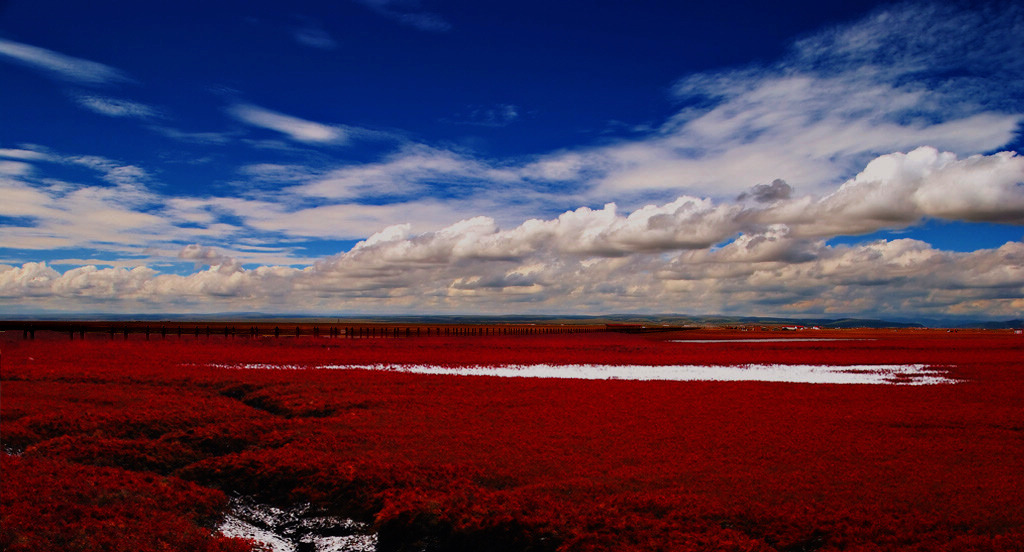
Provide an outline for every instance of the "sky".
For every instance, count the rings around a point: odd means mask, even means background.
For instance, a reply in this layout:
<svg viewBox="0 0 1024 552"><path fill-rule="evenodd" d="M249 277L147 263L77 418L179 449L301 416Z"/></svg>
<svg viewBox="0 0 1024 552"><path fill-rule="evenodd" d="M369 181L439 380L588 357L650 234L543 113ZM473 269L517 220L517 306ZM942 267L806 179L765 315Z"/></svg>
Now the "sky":
<svg viewBox="0 0 1024 552"><path fill-rule="evenodd" d="M902 318L924 317L1019 318L1024 310L1024 101L1024 8L1018 2L690 2L380 0L179 2L0 0L0 315L108 313L459 314L562 314L659 313Z"/></svg>

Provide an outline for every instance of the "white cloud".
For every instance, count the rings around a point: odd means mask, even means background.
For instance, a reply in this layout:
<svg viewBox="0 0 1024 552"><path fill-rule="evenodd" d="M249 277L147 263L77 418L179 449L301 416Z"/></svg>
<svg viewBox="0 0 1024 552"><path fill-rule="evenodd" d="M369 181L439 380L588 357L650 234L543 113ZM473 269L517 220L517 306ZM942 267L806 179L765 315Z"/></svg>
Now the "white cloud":
<svg viewBox="0 0 1024 552"><path fill-rule="evenodd" d="M923 242L912 240L894 240L847 247L828 247L821 243L805 245L804 257L799 261L768 257L743 259L747 247L739 245L711 253L697 252L680 254L658 277L675 290L699 294L731 295L732 301L747 306L765 304L776 312L806 312L826 314L866 312L894 315L910 313L951 314L980 302L989 304L992 315L1013 316L1022 296L1024 242L1010 242L997 249L960 253L938 251Z"/></svg>
<svg viewBox="0 0 1024 552"><path fill-rule="evenodd" d="M887 81L898 81L940 92L928 107L962 116L984 105L993 110L1019 109L1019 99L1024 96L1024 59L1019 54L1019 38L1024 31L1024 19L1020 5L1013 3L975 3L965 10L963 4L934 3L905 3L879 10L861 22L829 29L804 38L795 44L790 65L808 66L832 73L848 72L854 69L876 71Z"/></svg>
<svg viewBox="0 0 1024 552"><path fill-rule="evenodd" d="M945 28L933 20L950 14L915 6L889 7L876 17L804 40L795 46L792 54L775 65L693 75L682 80L674 87L681 99L701 97L706 101L686 107L651 135L609 145L554 153L522 163L511 163L423 145L408 145L380 161L338 168L325 173L300 167L276 170L280 182L296 182L288 191L313 199L341 203L303 212L324 214L342 226L356 203L378 203L383 200L440 205L489 206L489 211L453 210L449 220L487 213L504 225L517 223L501 206L513 205L518 213L548 214L577 205L609 203L635 208L653 200L668 202L672 197L687 196L725 201L768 182L783 180L797 199L784 202L795 214L778 209L715 228L706 227L708 239L751 222L766 224L782 221L809 235L862 232L884 227L910 224L924 216L974 220L968 213L956 213L952 198L944 208L926 195L942 187L933 183L914 198L914 209L902 209L899 220L867 219L857 223L853 206L838 208L851 214L834 223L820 221L821 231L804 219L833 209L819 204L816 198L830 194L874 157L894 151L913 151L924 145L961 156L994 150L1013 140L1024 117L1017 104L993 91L982 101L950 86L925 86L946 77L928 71L963 67L946 44L973 41L970 31L939 38L931 29ZM308 224L288 224L297 208L285 206L261 217L301 235ZM989 196L989 213L976 215L985 220L1012 221L1016 218L1014 201L995 204ZM1020 63L996 47L1001 41L984 39L983 53L991 63ZM982 199L961 190L957 200L975 211ZM896 41L916 53L913 57L889 55ZM1007 38L1006 24L986 24L989 33ZM888 23L915 19L910 33ZM261 165L257 180L273 176L270 165ZM669 244L683 242L663 228L662 239ZM814 203L816 211L801 211L803 203ZM647 248L651 236L632 241ZM938 41L943 43L932 58L928 52ZM1003 185L1003 196L1013 196L1012 186ZM1012 161L1000 171L1012 174ZM367 212L385 213L375 206L366 208ZM972 51L970 59L979 60L984 56ZM382 226L403 220L379 220ZM516 193L494 194L505 188Z"/></svg>
<svg viewBox="0 0 1024 552"><path fill-rule="evenodd" d="M325 30L317 26L308 25L295 30L293 35L296 41L302 45L325 50L333 50L337 48L338 44Z"/></svg>
<svg viewBox="0 0 1024 552"><path fill-rule="evenodd" d="M252 104L235 104L228 109L228 113L240 121L250 125L276 131L283 134L296 141L307 143L344 143L348 138L345 130L339 127L314 122L273 111Z"/></svg>
<svg viewBox="0 0 1024 552"><path fill-rule="evenodd" d="M95 156L50 157L60 162L88 167L107 185L49 184L34 178L32 164L19 161L0 182L5 199L0 215L32 221L7 225L4 234L21 248L94 247L136 254L147 246L178 250L188 244L228 246L233 257L241 255L231 243L244 237L257 243L279 244L263 256L257 252L244 253L246 262L287 262L283 248L288 240L356 239L402 220L403 239L372 237L355 250L365 253L369 244L388 253L382 258L446 264L466 259L516 260L539 256L548 258L625 257L685 250L705 250L740 235L763 235L770 228L783 228L787 236L813 238L866 233L885 228L902 228L927 218L1024 224L1024 159L1010 152L964 158L929 147L881 156L867 164L858 175L826 196L796 195L786 184L784 193L759 202L688 196L623 212L613 202L599 209L580 207L546 219L524 217L529 210L510 209L501 193L486 201L473 192L467 198L421 199L409 192L428 188L431 182L463 182L469 188L501 178L517 183L515 172L497 169L451 154L431 158L434 149L409 152L377 165L332 173L314 186L334 185L318 194L336 194L329 202L305 203L301 194L311 195L310 183L284 187L282 198L164 197L147 187L152 177L143 169ZM242 169L250 175L282 181L315 178L296 166L261 164ZM373 192L414 197L406 201L373 205L351 202L344 195L356 196ZM402 174L404 190L387 190ZM764 189L780 186L756 185L751 193L764 195ZM501 211L501 218L475 215Z"/></svg>
<svg viewBox="0 0 1024 552"><path fill-rule="evenodd" d="M68 156L60 160L69 164L78 165L89 168L102 174L105 181L123 188L122 192L127 192L134 188L141 188L150 178L147 172L139 166L123 164L117 161L94 155L79 155L77 156Z"/></svg>
<svg viewBox="0 0 1024 552"><path fill-rule="evenodd" d="M1024 58L1015 46L1024 27L1020 8L959 12L955 8L907 4L887 7L863 21L810 36L795 45L791 54L774 64L695 74L681 79L673 89L681 104L680 111L652 134L607 145L551 154L525 169L533 176L587 184L591 201L623 200L627 197L666 197L682 194L730 197L756 184L781 179L804 193L824 193L854 174L868 159L894 151L908 151L926 145L963 156L998 150L1018 137L1024 118Z"/></svg>
<svg viewBox="0 0 1024 552"><path fill-rule="evenodd" d="M143 257L131 259L112 260L91 258L87 259L77 258L64 258L49 260L48 264L54 266L74 266L78 267L87 266L108 267L124 269L131 269L146 265L151 262L158 263L164 260L157 255L149 257Z"/></svg>
<svg viewBox="0 0 1024 552"><path fill-rule="evenodd" d="M186 143L205 144L219 145L228 143L234 135L232 133L222 132L192 132L184 131L175 128L158 125L154 125L149 127L153 131L175 140Z"/></svg>
<svg viewBox="0 0 1024 552"><path fill-rule="evenodd" d="M624 258L578 258L535 255L521 260L462 256L454 263L451 256L460 246L452 236L437 236L432 243L452 246L447 250L417 246L396 235L302 269L270 266L247 270L229 261L186 276L162 275L140 267L131 270L85 267L61 273L41 263L28 263L20 267L0 267L0 294L13 304L39 304L60 299L67 305L93 306L98 298L135 308L164 309L285 308L335 312L466 311L498 313L524 309L545 312L610 312L626 310L760 314L813 314L843 316L853 313L867 316L976 314L1007 317L1019 315L1024 288L1024 243L1010 242L999 248L965 253L943 252L915 240L882 241L856 246L829 247L820 242L801 242L779 233L753 236L717 250L691 250L672 256L634 255ZM794 247L804 249L798 258L780 252Z"/></svg>
<svg viewBox="0 0 1024 552"><path fill-rule="evenodd" d="M129 256L145 255L147 250L180 241L189 242L227 233L212 220L206 220L204 227L195 227L196 220L177 216L174 200L169 200L149 188L150 175L144 169L96 156L61 156L52 154L32 161L84 167L92 172L94 179L87 183L70 183L36 178L36 166L30 166L14 174L0 177L0 194L4 199L0 204L0 215L15 219L4 224L3 239L4 246L32 250L83 248L110 251ZM228 233L237 233L240 229L234 228Z"/></svg>
<svg viewBox="0 0 1024 552"><path fill-rule="evenodd" d="M89 110L99 114L113 117L126 118L136 118L145 119L157 116L157 112L150 106L137 102L115 98L92 95L83 95L77 97L78 103Z"/></svg>
<svg viewBox="0 0 1024 552"><path fill-rule="evenodd" d="M927 217L957 220L1024 224L1024 158L1009 152L958 159L955 154L926 147L907 153L895 153L878 157L836 191L823 197L806 195L798 197L783 196L759 205L745 205L741 202L717 202L710 199L684 196L666 204L645 206L623 216L613 203L601 209L579 208L548 220L531 219L510 230L499 230L492 218L478 217L454 227L420 236L398 245L389 239L390 247L420 259L422 249L460 251L462 256L507 257L542 249L568 254L617 256L635 253L707 248L742 232L758 232L781 224L796 236L824 237L866 233L881 229L906 227ZM302 220L341 221L359 217L352 211L391 211L388 216L400 215L392 206L337 206L313 208L303 212ZM268 211L267 206L255 208L265 219L258 224L281 227L290 213ZM459 235L458 246L455 242L439 245L444 235Z"/></svg>
<svg viewBox="0 0 1024 552"><path fill-rule="evenodd" d="M988 156L976 155L961 160L951 152L940 152L932 147L922 147L907 153L894 153L881 156L872 161L858 174L834 192L818 200L798 198L759 213L756 218L762 222L775 222L789 224L797 234L808 236L828 236L866 233L880 229L905 227L927 217L955 220L1024 224L1024 158L1012 152L1003 152Z"/></svg>
<svg viewBox="0 0 1024 552"><path fill-rule="evenodd" d="M376 205L349 203L297 207L275 202L232 198L212 198L204 202L208 209L240 218L252 230L289 236L322 239L352 239L362 237L376 229L385 227L395 220L403 220L420 230L436 228L450 222L453 216L453 206L437 200L426 200Z"/></svg>
<svg viewBox="0 0 1024 552"><path fill-rule="evenodd" d="M132 81L127 75L118 69L96 62L66 55L50 50L0 38L0 59L5 57L18 63L42 71L60 79L86 85L97 85Z"/></svg>
<svg viewBox="0 0 1024 552"><path fill-rule="evenodd" d="M484 107L480 106L474 106L459 114L452 119L445 119L444 122L450 122L455 124L497 128L508 126L520 118L521 114L521 110L518 106L511 104L498 104L496 105Z"/></svg>
<svg viewBox="0 0 1024 552"><path fill-rule="evenodd" d="M418 10L418 0L354 0L379 14L402 24L414 27L420 30L434 32L443 32L451 29L451 25L443 18L437 14Z"/></svg>
<svg viewBox="0 0 1024 552"><path fill-rule="evenodd" d="M531 219L510 230L499 230L490 218L478 217L440 231L402 240L379 240L391 252L399 251L417 259L426 257L421 251L447 251L460 257L507 258L548 250L562 254L614 256L685 249L706 249L741 232L759 234L768 228L785 228L795 236L830 236L871 232L878 229L906 227L928 216L970 221L1023 222L1024 217L1024 159L1008 153L957 160L956 155L922 147L910 153L885 155L870 163L860 175L843 185L836 193L823 197L782 198L760 206L745 206L740 203L717 203L709 199L684 196L663 205L648 205L623 216L612 203L599 210L580 208L549 220Z"/></svg>
<svg viewBox="0 0 1024 552"><path fill-rule="evenodd" d="M197 264L192 275L161 274L149 268L84 266L61 273L42 263L0 266L0 293L10 305L93 307L101 303L121 310L261 309L392 312L647 311L891 315L918 314L1019 316L1024 307L1024 242L966 253L942 251L918 240L890 240L850 246L827 246L829 237L903 228L930 219L1024 225L1024 159L1012 151L990 154L1016 138L1022 121L1020 55L997 50L1020 25L1019 11L1010 10L1009 22L982 18L952 34L942 17L962 17L950 8L890 7L865 21L807 38L778 64L690 76L676 83L680 112L643 137L518 160L485 159L465 151L407 143L375 162L326 167L277 158L239 168L237 174L256 185L243 197L169 197L157 193L153 174L141 167L94 156L62 156L25 149L0 149L0 215L15 219L4 227L4 241L23 249L88 247L144 259ZM338 144L354 138L387 136L349 127L316 123L246 103L227 109L238 120L306 144ZM93 67L96 83L118 80L88 64L60 64L21 50L21 61L83 83ZM349 251L314 259L298 256L291 243L366 238ZM89 168L95 182L61 183L39 176L46 162ZM99 96L84 96L109 115L149 117L146 106ZM430 14L386 0L365 0L365 4L387 17ZM481 120L507 121L519 116L513 109L484 115ZM298 148L281 140L273 143L293 154Z"/></svg>
<svg viewBox="0 0 1024 552"><path fill-rule="evenodd" d="M19 161L14 161L0 160L0 176L6 175L9 176L17 176L26 175L32 171L32 165Z"/></svg>
<svg viewBox="0 0 1024 552"><path fill-rule="evenodd" d="M190 244L182 248L178 253L178 258L196 261L197 265L205 265L212 266L230 264L234 262L232 259L224 255L214 248L210 247L205 247L199 244Z"/></svg>
<svg viewBox="0 0 1024 552"><path fill-rule="evenodd" d="M978 113L940 122L899 121L899 103L914 104L917 94L848 79L835 83L815 77L764 77L753 82L737 83L726 99L716 107L698 115L687 111L686 116L665 126L659 136L571 154L578 171L590 171L599 175L594 193L597 197L661 190L733 195L755 184L780 179L804 191L822 192L835 183L837 176L847 175L872 155L926 145L962 153L990 151L1012 141L1024 115L1008 113Z"/></svg>
<svg viewBox="0 0 1024 552"><path fill-rule="evenodd" d="M289 165L274 163L258 163L240 167L238 172L256 182L263 182L281 184L288 184L305 182L319 175L319 171L312 170L302 165Z"/></svg>
<svg viewBox="0 0 1024 552"><path fill-rule="evenodd" d="M411 145L404 148L380 162L363 164L334 170L317 179L300 186L292 188L293 192L312 197L336 199L346 199L370 196L407 196L431 191L464 197L482 187L490 188L496 183L519 183L519 177L511 170L492 167L486 163L455 152L418 145Z"/></svg>
<svg viewBox="0 0 1024 552"><path fill-rule="evenodd" d="M99 269L94 266L79 267L60 273L43 263L27 263L21 267L0 267L0 296L5 297L81 297L115 299L136 293L155 276L156 271L143 267L128 269L117 268Z"/></svg>
<svg viewBox="0 0 1024 552"><path fill-rule="evenodd" d="M49 156L45 153L30 149L0 148L0 157L10 159L30 161L40 161L49 159Z"/></svg>

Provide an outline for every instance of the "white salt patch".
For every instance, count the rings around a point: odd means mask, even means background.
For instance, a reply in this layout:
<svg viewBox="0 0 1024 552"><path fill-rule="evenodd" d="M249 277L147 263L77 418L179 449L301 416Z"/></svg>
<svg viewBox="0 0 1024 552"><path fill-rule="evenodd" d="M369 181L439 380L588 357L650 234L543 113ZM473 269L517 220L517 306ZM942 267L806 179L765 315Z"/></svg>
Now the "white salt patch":
<svg viewBox="0 0 1024 552"><path fill-rule="evenodd" d="M273 552L294 552L298 549L294 544L271 531L263 529L236 517L228 515L225 520L218 529L224 536L231 537L249 539L253 540L265 545Z"/></svg>
<svg viewBox="0 0 1024 552"><path fill-rule="evenodd" d="M732 366L697 365L602 365L590 364L556 365L545 364L527 365L448 367L433 365L331 365L309 366L249 364L220 367L255 369L322 369L387 371L418 374L598 380L677 381L750 381L833 384L879 384L922 385L958 383L943 370L923 364L850 365L755 364Z"/></svg>
<svg viewBox="0 0 1024 552"><path fill-rule="evenodd" d="M317 552L375 552L377 548L377 537L374 533L369 535L360 535L325 537L309 537L302 540L305 543L310 543L314 545Z"/></svg>
<svg viewBox="0 0 1024 552"><path fill-rule="evenodd" d="M299 544L308 545L304 549L320 552L372 552L377 549L378 535L369 532L370 528L367 524L344 518L336 517L308 516L310 508L308 504L301 504L287 510L242 499L233 499L231 512L218 529L224 536L250 539L262 544L272 552L297 552L300 548ZM352 534L337 535L338 530Z"/></svg>

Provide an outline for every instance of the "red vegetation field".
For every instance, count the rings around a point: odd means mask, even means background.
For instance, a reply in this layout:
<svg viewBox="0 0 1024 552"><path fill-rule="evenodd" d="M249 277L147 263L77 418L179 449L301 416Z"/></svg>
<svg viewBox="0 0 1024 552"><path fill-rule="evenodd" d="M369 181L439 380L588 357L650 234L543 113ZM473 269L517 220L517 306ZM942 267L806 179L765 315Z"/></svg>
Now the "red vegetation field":
<svg viewBox="0 0 1024 552"><path fill-rule="evenodd" d="M827 550L1020 551L1024 544L1024 338L1007 332L888 331L814 331L814 337L867 337L865 341L676 343L673 339L779 336L783 333L700 332L376 339L199 337L70 339L62 333L30 340L9 333L2 336L2 501L0 545L4 550L245 550L250 545L214 532L232 494L283 506L308 502L323 511L371 521L378 531L380 551L651 550L796 551ZM640 364L930 364L946 366L957 384L923 386L713 382L599 381L444 376L361 370L280 370L231 368L256 363L275 365L401 364L482 365L553 363Z"/></svg>

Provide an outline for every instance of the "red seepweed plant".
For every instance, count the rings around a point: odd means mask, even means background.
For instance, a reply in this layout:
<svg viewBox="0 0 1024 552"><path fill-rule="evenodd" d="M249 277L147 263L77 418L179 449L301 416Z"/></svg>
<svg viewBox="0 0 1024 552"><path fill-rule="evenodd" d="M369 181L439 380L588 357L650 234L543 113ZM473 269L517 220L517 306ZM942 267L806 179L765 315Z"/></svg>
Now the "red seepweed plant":
<svg viewBox="0 0 1024 552"><path fill-rule="evenodd" d="M1020 550L1024 545L1024 470L1020 469L1024 407L1024 341L1009 332L814 331L835 341L784 340L707 343L703 339L776 338L782 333L709 331L646 335L609 333L392 339L173 337L163 339L43 336L33 342L4 337L2 379L3 501L0 542L5 550L75 549L238 550L250 545L215 535L227 492L283 506L301 503L375 523L381 550ZM389 371L320 369L322 365L425 364L452 366L543 364L803 364L836 365L913 363L939 366L960 383L928 386L803 384L760 382L595 381L408 374ZM298 369L245 368L251 365L286 366Z"/></svg>

